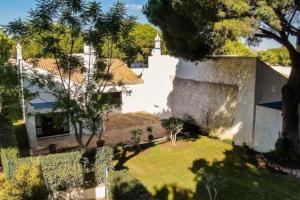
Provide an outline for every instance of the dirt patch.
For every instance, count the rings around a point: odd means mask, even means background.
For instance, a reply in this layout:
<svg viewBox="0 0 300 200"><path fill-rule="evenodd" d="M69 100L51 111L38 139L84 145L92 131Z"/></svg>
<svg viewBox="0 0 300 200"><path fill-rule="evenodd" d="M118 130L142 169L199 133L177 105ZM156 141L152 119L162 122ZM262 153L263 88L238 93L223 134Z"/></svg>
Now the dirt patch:
<svg viewBox="0 0 300 200"><path fill-rule="evenodd" d="M115 145L118 144L132 144L131 136L130 131L138 128L143 130L143 134L141 137L141 141L148 141L148 134L146 130L148 126L152 127L152 133L155 139L163 137L167 135L167 131L161 126L160 119L159 117L143 112L138 112L136 113L129 113L121 114L115 113L109 115L109 119L106 125L107 130L103 137L107 144Z"/></svg>

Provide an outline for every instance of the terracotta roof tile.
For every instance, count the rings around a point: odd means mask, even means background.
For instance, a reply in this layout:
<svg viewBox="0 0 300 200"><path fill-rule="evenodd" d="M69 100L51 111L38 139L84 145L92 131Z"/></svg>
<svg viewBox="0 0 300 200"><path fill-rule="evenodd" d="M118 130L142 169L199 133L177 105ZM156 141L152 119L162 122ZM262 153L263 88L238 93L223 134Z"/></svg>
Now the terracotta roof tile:
<svg viewBox="0 0 300 200"><path fill-rule="evenodd" d="M113 74L113 82L116 83L121 82L124 84L132 84L143 83L143 80L137 77L137 75L124 63L121 60L117 59L112 59L112 64L109 71ZM37 68L50 72L54 74L59 75L59 73L55 60L50 58L44 58L40 59L31 59L27 61L32 64L36 68ZM83 76L82 72L74 72L71 77L71 80L74 82L79 83L83 81Z"/></svg>

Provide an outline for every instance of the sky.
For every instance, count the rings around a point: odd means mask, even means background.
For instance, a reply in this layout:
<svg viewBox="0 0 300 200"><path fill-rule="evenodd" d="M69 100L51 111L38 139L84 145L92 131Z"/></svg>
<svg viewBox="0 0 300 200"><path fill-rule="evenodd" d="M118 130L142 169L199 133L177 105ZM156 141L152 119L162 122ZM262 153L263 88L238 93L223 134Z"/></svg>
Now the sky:
<svg viewBox="0 0 300 200"><path fill-rule="evenodd" d="M28 15L28 12L30 9L35 7L35 0L0 0L0 25L4 25L11 21L15 19L20 18L25 20ZM146 0L122 0L126 3L127 11L129 15L133 15L137 17L139 22L144 23L148 23L148 22L147 18L143 15L142 10L143 5L148 1ZM254 48L256 49L260 49L275 48L280 47L280 45L272 40L265 40L257 47ZM113 0L98 0L100 1L102 5L104 10L106 10L111 6L113 2L116 2Z"/></svg>

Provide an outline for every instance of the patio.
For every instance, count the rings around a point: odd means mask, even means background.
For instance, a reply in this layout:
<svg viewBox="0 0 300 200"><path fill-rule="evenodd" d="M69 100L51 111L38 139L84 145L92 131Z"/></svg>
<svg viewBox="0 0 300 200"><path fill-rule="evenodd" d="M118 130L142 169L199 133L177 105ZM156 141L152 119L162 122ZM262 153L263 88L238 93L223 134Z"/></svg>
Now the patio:
<svg viewBox="0 0 300 200"><path fill-rule="evenodd" d="M151 114L144 112L139 112L135 113L126 113L124 114L120 113L116 113L110 114L106 126L107 129L103 136L106 144L111 146L115 146L119 144L132 144L130 130L139 128L144 131L141 137L141 142L146 142L148 139L148 135L146 130L148 126L152 127L154 139L155 139L167 136L166 130L161 126L160 122L160 118ZM77 147L77 143L74 135L66 135L62 136L48 138L38 139L38 148L30 154L36 155L45 154L49 153L49 144L55 144L58 152L65 151L73 149ZM89 147L96 147L97 138L94 137ZM88 139L88 136L84 136L83 140L85 143Z"/></svg>

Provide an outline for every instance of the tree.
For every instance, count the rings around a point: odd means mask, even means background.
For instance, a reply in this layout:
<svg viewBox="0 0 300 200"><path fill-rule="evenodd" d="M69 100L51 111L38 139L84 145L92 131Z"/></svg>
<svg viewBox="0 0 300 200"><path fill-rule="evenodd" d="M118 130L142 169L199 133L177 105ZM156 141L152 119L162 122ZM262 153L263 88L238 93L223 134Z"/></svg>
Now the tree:
<svg viewBox="0 0 300 200"><path fill-rule="evenodd" d="M17 71L16 66L12 65L8 63L8 60L10 56L10 52L12 44L11 40L9 40L7 36L2 32L0 32L0 116L6 116L13 113L13 108L17 107L18 106L13 106L18 103L18 82Z"/></svg>
<svg viewBox="0 0 300 200"><path fill-rule="evenodd" d="M132 38L129 34L135 23L135 18L126 14L125 4L119 1L112 6L107 12L103 12L99 3L79 0L65 0L61 1L49 0L38 0L36 9L30 12L30 20L27 22L13 21L7 25L7 31L18 39L26 39L39 35L35 40L42 48L42 55L55 58L56 70L59 78L56 79L54 74L49 74L43 75L32 71L31 82L41 88L45 89L57 99L53 109L53 113L60 110L66 114L69 120L64 122L60 120L61 123L70 123L75 132L75 136L79 146L85 150L89 145L93 138L98 137L100 141L104 128L104 123L108 114L117 107L119 107L121 102L105 91L110 84L121 88L124 92L128 92L121 82L114 81L111 67L114 63L113 55L114 47L117 47L123 54L124 61L128 61L132 60L134 48ZM90 50L89 63L82 63L79 58L75 54L75 41L83 37L83 42L89 45ZM76 82L72 81L72 77L76 73L82 74L82 80ZM62 45L62 38L69 38L68 44ZM89 135L88 139L84 144L83 135ZM108 47L106 51L102 50L104 45ZM90 62L94 58L95 62ZM40 95L39 92L34 95Z"/></svg>
<svg viewBox="0 0 300 200"><path fill-rule="evenodd" d="M152 25L148 24L143 24L137 23L139 24L136 24L132 32L131 33L134 39L135 46L138 48L140 57L138 58L144 60L148 58L151 54L151 52L154 47L154 39L158 33L160 37L161 36L161 32L153 27ZM167 51L165 45L162 45L162 53L166 53Z"/></svg>
<svg viewBox="0 0 300 200"><path fill-rule="evenodd" d="M177 140L177 135L183 130L184 122L184 121L178 118L172 118L174 117L167 119L162 119L161 122L162 126L169 132L170 136L169 136L171 141L173 145L175 145Z"/></svg>
<svg viewBox="0 0 300 200"><path fill-rule="evenodd" d="M273 65L278 65L289 66L291 65L291 61L290 59L288 50L285 48L273 48L275 49L270 49L258 51L258 57L265 62L266 62Z"/></svg>
<svg viewBox="0 0 300 200"><path fill-rule="evenodd" d="M236 41L228 40L225 44L220 50L217 54L223 55L227 55L244 56L256 56L256 53L253 51L248 47L240 41Z"/></svg>
<svg viewBox="0 0 300 200"><path fill-rule="evenodd" d="M160 27L163 33L167 46L174 55L194 60L204 58L206 55L213 54L224 45L227 39L237 40L240 36L247 38L249 43L253 45L258 44L262 38L272 39L287 48L291 61L292 70L286 85L282 89L283 108L282 112L283 120L283 124L282 131L284 136L296 141L298 136L298 115L297 111L300 98L300 54L289 40L291 36L300 37L300 30L297 26L297 21L299 16L300 4L299 0L230 0L224 1L218 0L214 1L206 0L185 1L181 0L149 0L143 11L152 23Z"/></svg>

